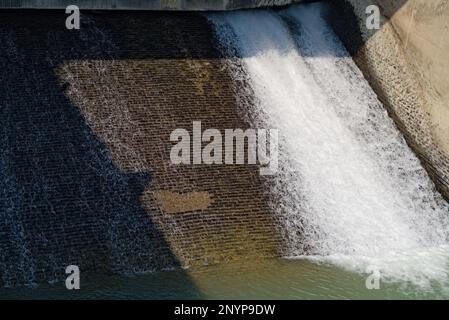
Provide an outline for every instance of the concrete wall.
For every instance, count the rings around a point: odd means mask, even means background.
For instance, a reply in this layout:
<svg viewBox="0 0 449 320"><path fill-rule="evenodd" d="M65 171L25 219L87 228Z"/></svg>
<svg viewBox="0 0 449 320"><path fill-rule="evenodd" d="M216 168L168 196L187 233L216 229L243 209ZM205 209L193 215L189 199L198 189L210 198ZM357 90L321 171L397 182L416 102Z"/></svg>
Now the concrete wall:
<svg viewBox="0 0 449 320"><path fill-rule="evenodd" d="M332 2L333 10L329 13L329 18L335 29L344 42L368 80L405 136L406 140L418 155L439 189L449 199L449 22L449 0L337 0ZM380 30L367 30L365 26L365 8L372 3L379 5L382 13L382 26Z"/></svg>
<svg viewBox="0 0 449 320"><path fill-rule="evenodd" d="M432 1L409 1L390 17L390 22L397 33L403 47L405 59L410 66L414 77L421 87L425 104L424 106L432 125L431 130L432 137L445 153L449 155L449 29L449 1L434 0Z"/></svg>
<svg viewBox="0 0 449 320"><path fill-rule="evenodd" d="M190 12L85 12L80 31L72 32L64 28L58 11L13 11L0 11L0 92L2 107L0 121L0 276L0 285L46 281L64 277L64 267L70 264L78 265L83 272L93 271L134 272L142 270L154 270L181 265L209 264L239 260L254 263L255 259L279 255L277 247L282 247L270 208L267 178L259 176L259 166L235 165L173 165L170 160L171 143L169 134L179 127L192 132L192 121L202 121L203 128L229 129L249 127L239 112L234 83L216 46L211 26L202 15Z"/></svg>
<svg viewBox="0 0 449 320"><path fill-rule="evenodd" d="M139 9L146 10L229 10L260 7L267 6L275 6L284 5L305 1L303 0L98 0L9 0L0 0L0 8L16 8L39 9L61 9L73 4L79 6L80 9L120 9L135 10Z"/></svg>

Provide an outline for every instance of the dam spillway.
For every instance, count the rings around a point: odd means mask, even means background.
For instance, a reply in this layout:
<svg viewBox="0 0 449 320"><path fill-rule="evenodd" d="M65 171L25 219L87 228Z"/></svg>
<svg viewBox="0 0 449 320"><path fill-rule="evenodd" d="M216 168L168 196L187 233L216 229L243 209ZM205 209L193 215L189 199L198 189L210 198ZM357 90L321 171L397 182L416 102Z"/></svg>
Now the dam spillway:
<svg viewBox="0 0 449 320"><path fill-rule="evenodd" d="M242 57L243 72L235 78L247 77L259 104L246 110L253 110L257 114L246 117L259 120L252 125L274 127L279 129L285 153L281 155L281 173L272 192L281 196L282 209L275 214L283 215L282 222L286 239L287 256L316 255L317 259L329 260L363 272L369 265L376 265L386 277L410 277L417 281L426 281L428 274L445 276L448 247L449 207L434 187L420 163L406 144L386 112L339 40L321 16L320 4L283 10L276 14L269 12L214 15L219 37L229 50L237 49ZM400 259L400 266L394 263L394 259ZM415 259L422 254L426 259Z"/></svg>
<svg viewBox="0 0 449 320"><path fill-rule="evenodd" d="M365 272L367 267L375 265L391 280L408 280L425 285L434 280L447 281L448 207L339 40L322 18L319 4L283 10L208 14L176 13L87 13L79 34L64 30L57 13L15 13L20 22L7 16L0 21L3 55L0 59L2 90L2 149L0 155L2 192L0 274L5 285L18 285L60 279L63 265L78 264L86 270L133 274L175 267L282 256L330 262L356 272ZM177 128L190 128L195 120L201 120L206 128L276 127L281 134L279 176L261 177L256 166L173 166L170 162L170 132Z"/></svg>
<svg viewBox="0 0 449 320"><path fill-rule="evenodd" d="M245 128L249 125L238 115L230 76L223 67L219 51L215 48L212 28L204 16L188 13L86 13L80 32L71 32L64 27L57 12L30 12L4 13L1 22L1 43L4 54L1 59L2 116L2 202L1 273L4 284L17 285L59 279L64 276L64 266L74 264L85 270L121 273L140 273L184 265L217 263L241 257L252 258L276 255L276 237L261 178L257 166L175 166L170 163L170 133L177 128L191 128L193 121L201 120L204 127L224 129L229 128Z"/></svg>

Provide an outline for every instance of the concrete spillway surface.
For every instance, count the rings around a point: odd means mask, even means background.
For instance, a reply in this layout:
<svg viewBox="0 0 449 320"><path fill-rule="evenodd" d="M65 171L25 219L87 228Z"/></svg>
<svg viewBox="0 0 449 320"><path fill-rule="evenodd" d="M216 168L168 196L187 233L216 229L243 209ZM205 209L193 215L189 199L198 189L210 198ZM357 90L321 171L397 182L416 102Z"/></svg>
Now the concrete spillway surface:
<svg viewBox="0 0 449 320"><path fill-rule="evenodd" d="M449 287L449 208L410 149L341 43L322 17L322 5L315 5L295 6L279 11L266 10L205 14L212 28L223 57L225 69L230 73L238 103L239 117L247 119L252 127L279 129L280 140L279 172L269 186L271 213L275 218L282 245L279 254L289 261L269 266L280 269L276 277L264 279L248 295L261 296L274 287L282 285L283 289L269 297L306 297L317 288L330 285L333 279L325 269L344 270L344 280L364 283L364 274L377 270L386 283L410 283L421 289L432 290L435 286L446 294ZM126 252L130 247L136 255L155 242L133 241L141 231L150 232L151 227L144 224L135 228L130 238L125 229L131 225L136 217L127 217L127 206L123 205L117 218L106 216L115 229L111 231L108 222L101 226L108 231L113 244L111 261L120 266L126 263ZM27 249L26 231L20 219L13 220L14 205L5 205L4 217L15 224L16 242L24 246L10 251L18 251L22 268L32 268L33 260ZM231 282L216 287L217 283L193 272L188 278L196 283L195 292L203 290L206 297L226 297ZM65 79L73 82L72 90L85 112L91 97L82 95L83 85L74 73ZM288 290L290 280L301 285L300 276L318 281L303 294L295 288ZM182 221L165 217L155 222L170 224L170 230L183 236ZM325 297L347 297L349 293L341 292L335 295L324 290L315 295ZM157 251L142 257L151 267L158 257ZM6 187L20 189L14 180L0 176ZM4 254L1 261L4 274L12 274ZM239 282L252 281L252 275L245 272L238 275ZM145 276L141 281L149 286L158 281L154 276ZM114 180L122 183L114 191L119 194L128 182L125 178ZM116 148L117 153L127 151L138 159L139 151ZM0 163L8 170L7 160L11 155L6 151ZM162 250L165 259L176 265L176 258ZM169 235L164 238L174 247L178 244ZM105 72L107 62L101 62L98 73ZM113 40L107 42L109 52L115 51ZM104 120L104 128L93 130L98 133L106 130L109 122ZM146 164L136 160L133 166L145 168ZM87 113L87 123L99 122ZM147 297L140 286L135 294ZM183 252L174 250L174 256L181 257ZM176 288L186 293L193 288ZM133 118L123 110L124 119ZM241 91L242 82L249 87ZM129 266L125 271L132 272L133 266ZM193 293L180 296L196 297ZM121 200L111 204L121 206ZM207 91L199 90L204 97ZM111 175L113 169L104 171ZM106 182L104 187L107 192L109 187ZM266 275L266 269L258 275Z"/></svg>

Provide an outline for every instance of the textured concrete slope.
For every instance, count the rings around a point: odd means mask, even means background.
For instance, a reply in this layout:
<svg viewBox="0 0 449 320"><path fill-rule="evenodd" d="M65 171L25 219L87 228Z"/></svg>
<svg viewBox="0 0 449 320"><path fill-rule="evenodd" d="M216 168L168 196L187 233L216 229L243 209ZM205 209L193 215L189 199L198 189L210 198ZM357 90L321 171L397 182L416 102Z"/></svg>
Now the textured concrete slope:
<svg viewBox="0 0 449 320"><path fill-rule="evenodd" d="M449 38L447 34L449 30L449 2L444 0L422 0L412 1L398 0L394 1L384 0L370 1L366 0L339 0L334 2L329 18L339 35L345 43L359 66L399 127L410 145L419 157L440 191L449 199L449 98L448 94L449 76ZM382 19L382 26L380 30L367 30L365 26L365 8L374 2L379 5L383 14Z"/></svg>
<svg viewBox="0 0 449 320"><path fill-rule="evenodd" d="M67 265L76 264L83 270L123 272L147 271L182 265L192 265L276 255L278 242L268 204L267 188L255 165L175 166L170 163L170 132L179 127L191 131L193 121L202 121L205 128L244 128L248 125L240 117L230 77L215 47L212 31L204 16L186 13L130 13L86 14L79 32L64 29L64 19L56 12L28 12L2 13L0 17L0 94L1 98L0 139L0 278L3 283L28 283L61 277Z"/></svg>

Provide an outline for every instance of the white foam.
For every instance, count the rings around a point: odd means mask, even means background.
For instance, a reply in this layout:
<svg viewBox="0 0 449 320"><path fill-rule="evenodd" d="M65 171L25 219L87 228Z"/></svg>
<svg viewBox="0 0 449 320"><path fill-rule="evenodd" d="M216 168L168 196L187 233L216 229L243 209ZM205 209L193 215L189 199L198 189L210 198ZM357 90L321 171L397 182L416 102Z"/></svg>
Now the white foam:
<svg viewBox="0 0 449 320"><path fill-rule="evenodd" d="M241 57L237 62L243 65L244 75L237 66L233 70L236 80L247 76L256 98L252 105L245 108L250 112L249 119L258 119L254 125L278 129L281 139L280 172L273 190L279 197L276 208L280 216L287 241L287 256L302 257L305 253L317 260L331 262L351 270L364 272L369 265L378 267L385 279L412 281L422 286L432 280L447 281L449 254L448 246L449 212L448 205L437 192L417 158L410 150L358 69L338 39L321 17L321 5L314 4L305 6L294 6L279 13L268 11L248 11L209 15L220 41L229 54L235 47ZM242 103L251 103L243 99Z"/></svg>

